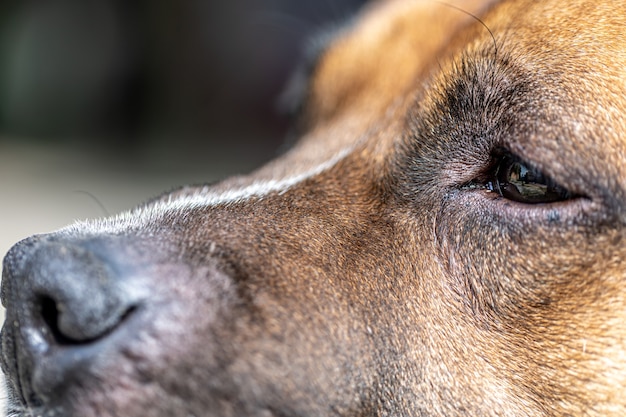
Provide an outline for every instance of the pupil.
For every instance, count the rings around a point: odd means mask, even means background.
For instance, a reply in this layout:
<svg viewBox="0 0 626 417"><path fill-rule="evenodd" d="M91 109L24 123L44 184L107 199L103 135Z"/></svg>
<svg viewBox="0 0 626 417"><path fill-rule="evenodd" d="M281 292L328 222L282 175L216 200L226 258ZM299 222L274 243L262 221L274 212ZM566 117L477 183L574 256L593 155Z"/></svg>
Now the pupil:
<svg viewBox="0 0 626 417"><path fill-rule="evenodd" d="M499 191L503 197L516 201L529 204L547 203L565 200L570 198L570 193L562 187L555 183L541 172L534 168L512 157L505 157L501 162L498 168L496 178Z"/></svg>

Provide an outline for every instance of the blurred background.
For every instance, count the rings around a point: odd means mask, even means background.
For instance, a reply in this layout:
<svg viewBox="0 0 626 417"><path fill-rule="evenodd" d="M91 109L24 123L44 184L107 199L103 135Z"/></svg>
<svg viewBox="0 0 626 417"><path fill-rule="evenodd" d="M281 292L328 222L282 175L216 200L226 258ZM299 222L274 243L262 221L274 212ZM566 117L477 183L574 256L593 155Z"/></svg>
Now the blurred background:
<svg viewBox="0 0 626 417"><path fill-rule="evenodd" d="M277 99L300 60L301 52L319 32L345 23L364 0L324 0L312 2L288 0L45 0L3 0L0 4L0 196L0 252L4 253L13 242L27 235L59 227L75 219L101 216L105 212L86 192L96 197L111 214L127 208L179 184L208 182L232 174L247 172L279 153L289 120L277 111Z"/></svg>
<svg viewBox="0 0 626 417"><path fill-rule="evenodd" d="M249 171L278 154L283 143L289 120L277 111L277 101L302 54L315 35L344 23L365 2L361 0L326 0L314 1L276 0L2 0L0 10L0 258L15 241L35 233L50 231L78 219L97 217L127 209L166 190L185 183L202 183Z"/></svg>

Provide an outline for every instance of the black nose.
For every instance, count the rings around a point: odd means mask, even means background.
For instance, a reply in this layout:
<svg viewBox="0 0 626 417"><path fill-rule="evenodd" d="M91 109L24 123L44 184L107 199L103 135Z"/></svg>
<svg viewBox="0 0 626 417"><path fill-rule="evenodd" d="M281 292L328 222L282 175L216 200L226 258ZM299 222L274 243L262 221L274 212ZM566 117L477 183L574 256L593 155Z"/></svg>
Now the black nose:
<svg viewBox="0 0 626 417"><path fill-rule="evenodd" d="M102 337L120 322L131 306L125 298L115 273L110 266L91 251L79 246L53 242L44 244L36 249L17 278L19 297L25 305L32 320L42 319L55 341L62 344L80 344Z"/></svg>
<svg viewBox="0 0 626 417"><path fill-rule="evenodd" d="M138 305L137 292L129 291L124 279L124 274L110 258L110 251L105 246L84 242L76 243L35 239L16 245L5 258L2 285L2 301L6 308L6 321L2 333L2 354L5 371L19 388L24 399L48 397L74 373L82 372L81 367L90 360L86 356L98 354L94 346L107 339L108 335L121 326Z"/></svg>

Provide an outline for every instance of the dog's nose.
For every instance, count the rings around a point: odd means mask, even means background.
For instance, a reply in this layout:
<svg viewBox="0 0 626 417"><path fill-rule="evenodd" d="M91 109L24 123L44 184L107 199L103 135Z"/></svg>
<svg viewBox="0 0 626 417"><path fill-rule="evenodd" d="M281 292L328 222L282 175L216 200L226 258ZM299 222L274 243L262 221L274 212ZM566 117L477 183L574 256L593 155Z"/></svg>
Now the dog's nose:
<svg viewBox="0 0 626 417"><path fill-rule="evenodd" d="M46 240L40 241L26 241L15 246L5 258L2 283L2 301L6 308L6 320L2 332L2 355L5 371L27 401L31 398L49 398L73 376L80 374L87 363L106 345L109 335L122 326L126 319L139 305L137 292L129 291L127 275L121 271L119 264L109 259L110 252L98 245ZM10 364L16 362L20 365L15 367Z"/></svg>
<svg viewBox="0 0 626 417"><path fill-rule="evenodd" d="M18 298L26 310L23 316L35 322L39 320L45 325L44 332L49 332L54 339L54 343L65 344L77 344L89 342L102 337L119 323L133 306L121 290L116 272L112 269L111 265L100 258L92 251L81 246L56 242L42 244L36 247L15 278Z"/></svg>

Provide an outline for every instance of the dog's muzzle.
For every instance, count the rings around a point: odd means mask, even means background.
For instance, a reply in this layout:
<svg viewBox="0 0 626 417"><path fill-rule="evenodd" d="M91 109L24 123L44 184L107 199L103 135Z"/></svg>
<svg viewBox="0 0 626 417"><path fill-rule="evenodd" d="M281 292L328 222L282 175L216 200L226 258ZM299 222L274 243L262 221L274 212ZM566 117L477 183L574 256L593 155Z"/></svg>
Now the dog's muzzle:
<svg viewBox="0 0 626 417"><path fill-rule="evenodd" d="M85 367L108 345L117 341L122 333L133 332L129 325L134 312L141 306L143 295L138 291L128 270L115 263L113 253L106 245L96 241L65 241L34 237L15 246L5 259L3 270L2 301L7 310L7 317L2 333L2 364L4 372L14 381L13 394L30 407L35 407L55 396L74 378L82 373Z"/></svg>

